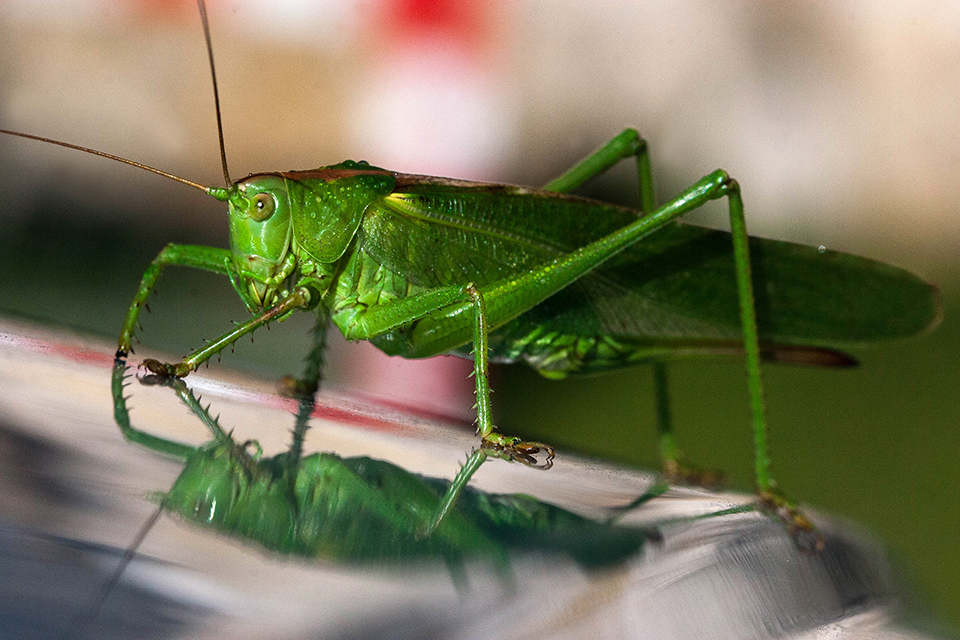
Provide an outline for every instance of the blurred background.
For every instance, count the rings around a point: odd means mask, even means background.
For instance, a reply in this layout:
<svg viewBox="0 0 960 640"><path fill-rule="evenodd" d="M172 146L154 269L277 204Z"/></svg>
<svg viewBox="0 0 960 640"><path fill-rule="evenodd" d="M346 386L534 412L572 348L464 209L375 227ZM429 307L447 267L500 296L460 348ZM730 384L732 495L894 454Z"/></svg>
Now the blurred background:
<svg viewBox="0 0 960 640"><path fill-rule="evenodd" d="M867 526L890 544L931 610L960 625L960 429L960 281L956 276L960 238L960 7L950 2L876 3L654 2L386 0L271 2L209 1L230 174L317 167L351 158L400 171L533 185L541 185L627 126L637 126L651 144L658 195L662 201L717 167L741 181L751 234L853 252L910 269L941 287L944 324L927 338L856 353L862 367L840 372L767 367L765 374L775 476L792 497ZM208 184L221 185L214 109L197 7L190 1L3 0L0 4L0 126L105 150ZM0 313L114 339L143 269L167 241L227 246L225 207L198 192L132 168L43 144L6 137L0 140L2 223L0 238ZM495 370L496 420L506 431L630 465L657 466L649 370L551 383L522 368ZM677 436L688 458L706 467L725 469L734 488L751 489L752 456L742 364L684 363L670 368ZM336 341L325 369L331 384L467 417L472 403L468 363L451 358L414 363L383 358L373 348ZM165 275L140 335L147 346L180 356L247 314L226 280L206 274L173 269ZM294 318L224 356L224 365L272 377L296 371L307 344L308 318ZM628 205L636 202L635 175L626 162L583 193ZM723 206L696 214L702 224L724 226Z"/></svg>

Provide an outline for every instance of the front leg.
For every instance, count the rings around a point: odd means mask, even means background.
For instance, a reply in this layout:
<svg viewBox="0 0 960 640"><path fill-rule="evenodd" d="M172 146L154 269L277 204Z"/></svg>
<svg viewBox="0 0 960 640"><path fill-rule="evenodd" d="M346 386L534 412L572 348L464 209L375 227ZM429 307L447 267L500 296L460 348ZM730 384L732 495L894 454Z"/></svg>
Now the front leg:
<svg viewBox="0 0 960 640"><path fill-rule="evenodd" d="M127 365L123 357L117 357L113 365L111 388L114 410L114 418L121 432L126 439L157 452L184 460L195 451L195 447L151 434L132 426L127 402L128 398L124 393L127 383Z"/></svg>
<svg viewBox="0 0 960 640"><path fill-rule="evenodd" d="M131 342L141 309L145 306L147 298L154 290L157 282L166 266L183 266L201 269L229 276L229 266L231 262L231 255L228 250L219 248L191 245L168 244L153 261L144 273L137 292L128 310L118 342L117 358L125 358L131 350Z"/></svg>
<svg viewBox="0 0 960 640"><path fill-rule="evenodd" d="M314 297L309 288L301 286L296 288L279 302L259 315L237 326L211 342L177 364L163 363L153 359L145 359L141 365L156 375L182 378L194 371L211 357L239 339L271 321L283 319L295 311L309 308Z"/></svg>

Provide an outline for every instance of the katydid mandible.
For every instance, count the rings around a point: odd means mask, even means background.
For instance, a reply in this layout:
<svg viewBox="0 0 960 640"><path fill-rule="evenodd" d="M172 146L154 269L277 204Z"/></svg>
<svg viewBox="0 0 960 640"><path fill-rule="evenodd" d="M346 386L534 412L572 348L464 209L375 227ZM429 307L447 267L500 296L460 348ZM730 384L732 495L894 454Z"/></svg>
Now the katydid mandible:
<svg viewBox="0 0 960 640"><path fill-rule="evenodd" d="M863 258L747 236L739 185L722 170L714 171L663 205L656 204L648 146L634 129L626 129L572 169L540 189L404 174L353 161L311 170L255 174L233 182L227 169L208 18L199 0L214 86L225 187L208 187L117 156L45 138L4 130L0 131L93 153L143 168L197 188L229 205L230 249L174 244L165 247L146 271L122 326L116 357L126 359L140 312L166 266L192 267L225 275L253 316L176 364L145 360L144 367L157 374L183 377L244 335L303 310L317 315L316 342L308 362L319 369L326 327L331 320L348 340L368 340L387 354L419 359L452 352L474 357L480 449L479 463L463 468L456 481L463 487L487 453L530 463L543 453L549 466L554 451L548 446L501 435L491 419L487 361L525 362L548 377L605 371L679 358L743 355L746 361L757 487L762 496L772 495L760 368L761 359L833 366L853 362L833 349L916 334L932 327L940 316L936 290L907 272ZM636 211L574 196L569 193L619 162L635 159L641 203ZM679 222L680 217L715 199L727 200L732 232L709 230ZM673 462L672 435L663 434L668 464ZM759 294L754 295L754 266Z"/></svg>

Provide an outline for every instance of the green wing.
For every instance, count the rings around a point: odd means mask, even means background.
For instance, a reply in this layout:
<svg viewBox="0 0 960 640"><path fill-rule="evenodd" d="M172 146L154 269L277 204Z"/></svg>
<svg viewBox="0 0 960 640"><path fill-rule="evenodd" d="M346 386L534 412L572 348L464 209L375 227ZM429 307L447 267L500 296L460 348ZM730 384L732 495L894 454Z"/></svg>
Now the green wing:
<svg viewBox="0 0 960 640"><path fill-rule="evenodd" d="M515 187L456 182L398 180L398 191L369 207L362 224L359 247L372 258L415 285L425 287L472 282L482 286L512 276L604 236L636 219L635 211L577 197ZM680 344L701 341L729 343L739 340L740 324L730 233L675 222L607 261L604 265L537 306L498 332L518 341L530 331L582 336L607 336L626 341L655 341ZM909 272L864 258L783 242L751 238L751 246L761 339L769 343L839 348L912 335L932 327L939 317L939 301L935 289Z"/></svg>

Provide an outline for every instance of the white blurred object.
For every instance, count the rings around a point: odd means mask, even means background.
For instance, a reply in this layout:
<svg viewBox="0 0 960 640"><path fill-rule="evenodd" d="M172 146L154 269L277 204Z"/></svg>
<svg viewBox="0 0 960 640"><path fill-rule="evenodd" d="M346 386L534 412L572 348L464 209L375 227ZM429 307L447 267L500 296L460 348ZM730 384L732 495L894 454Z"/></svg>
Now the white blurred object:
<svg viewBox="0 0 960 640"><path fill-rule="evenodd" d="M898 625L905 595L880 546L848 526L817 517L826 538L826 551L817 555L801 554L780 524L754 512L696 520L681 519L751 502L752 496L674 489L627 514L624 524L658 526L663 543L649 543L644 553L610 569L587 573L567 557L535 554L511 556L517 582L513 592L476 566L468 568L469 591L458 594L448 573L424 563L399 568L350 566L277 557L164 515L151 532L88 631L91 637L162 636L256 638L687 638L926 638ZM179 465L125 441L112 421L110 394L111 347L7 322L0 327L0 432L8 455L22 454L19 474L0 474L5 503L0 538L0 564L9 578L0 592L0 616L7 632L20 637L58 637L75 616L88 611L135 532L153 509L143 493L169 488ZM324 395L325 418L315 418L306 447L384 458L415 472L450 477L475 439L467 432L365 402ZM476 486L491 492L525 492L568 509L598 517L642 494L655 477L560 455L555 468L545 473L494 460L477 473ZM239 438L256 437L267 452L287 444L293 403L270 395L266 382L240 378L219 367L214 375L192 375L189 382ZM195 442L202 429L168 390L134 385L129 388L134 425L165 437Z"/></svg>

